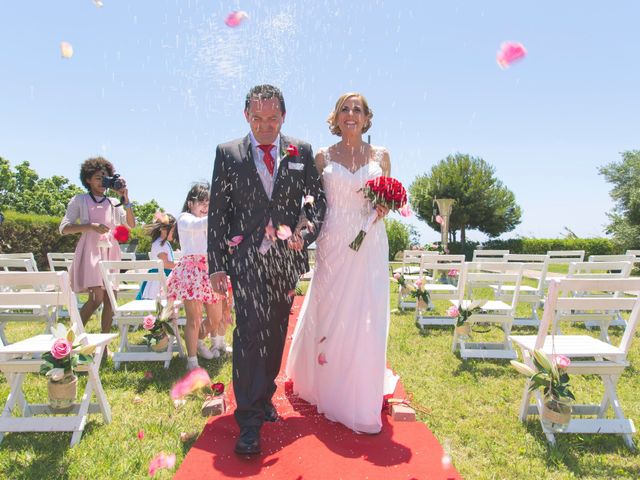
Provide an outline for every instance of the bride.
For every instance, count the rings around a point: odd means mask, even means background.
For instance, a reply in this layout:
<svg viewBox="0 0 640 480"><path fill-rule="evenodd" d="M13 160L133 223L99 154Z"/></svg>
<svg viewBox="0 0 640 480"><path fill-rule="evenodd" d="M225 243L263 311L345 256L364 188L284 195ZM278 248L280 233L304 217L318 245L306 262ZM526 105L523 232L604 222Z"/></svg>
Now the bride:
<svg viewBox="0 0 640 480"><path fill-rule="evenodd" d="M330 131L341 138L339 142L318 152L315 161L322 178L327 198L327 211L322 229L317 240L316 263L314 274L295 329L286 367L286 375L292 379L295 393L318 408L329 420L337 421L358 432L377 433L382 429L381 410L384 394L393 392L396 379L386 367L386 347L389 324L389 300L388 243L383 217L389 212L385 206L375 205L379 217L369 230L359 250L353 250L348 246L355 238L373 207L360 190L368 180L390 173L390 159L386 148L369 146L361 137L370 127L373 114L365 98L357 93L346 93L340 97L328 119Z"/></svg>

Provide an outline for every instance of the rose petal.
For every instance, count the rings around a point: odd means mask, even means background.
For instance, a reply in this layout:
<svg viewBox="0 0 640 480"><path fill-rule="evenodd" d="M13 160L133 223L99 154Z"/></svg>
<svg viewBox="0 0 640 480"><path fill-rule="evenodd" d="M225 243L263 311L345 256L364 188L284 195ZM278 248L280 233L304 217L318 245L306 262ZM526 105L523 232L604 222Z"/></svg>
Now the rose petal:
<svg viewBox="0 0 640 480"><path fill-rule="evenodd" d="M184 377L177 381L172 388L170 393L172 400L180 399L190 393L203 387L211 384L211 380L205 369L201 368L196 368L187 373Z"/></svg>
<svg viewBox="0 0 640 480"><path fill-rule="evenodd" d="M326 357L324 353L322 351L318 356L317 362L318 360L319 365L323 365L327 363Z"/></svg>
<svg viewBox="0 0 640 480"><path fill-rule="evenodd" d="M149 476L154 476L157 470L164 468L170 469L175 466L175 454L167 455L163 453L160 453L152 459L150 463L148 472Z"/></svg>
<svg viewBox="0 0 640 480"><path fill-rule="evenodd" d="M133 401L134 404L138 404L142 402L142 398L139 396L135 396L133 400Z"/></svg>
<svg viewBox="0 0 640 480"><path fill-rule="evenodd" d="M440 224L441 226L443 223L443 219L441 215L437 215L435 218L436 223Z"/></svg>
<svg viewBox="0 0 640 480"><path fill-rule="evenodd" d="M226 25L233 28L238 27L245 19L249 18L247 13L244 11L234 11L229 13L225 21Z"/></svg>
<svg viewBox="0 0 640 480"><path fill-rule="evenodd" d="M265 233L268 238L273 241L274 240L276 239L276 232L274 227L270 225L267 225L265 228Z"/></svg>
<svg viewBox="0 0 640 480"><path fill-rule="evenodd" d="M137 438L140 440L142 440L143 439L145 435L143 430L139 430L137 434Z"/></svg>
<svg viewBox="0 0 640 480"><path fill-rule="evenodd" d="M313 205L314 203L314 196L310 195L306 195L304 199L304 203L309 205Z"/></svg>
<svg viewBox="0 0 640 480"><path fill-rule="evenodd" d="M503 42L501 45L499 50L496 55L496 60L501 69L506 69L513 63L524 58L526 56L527 52L525 48L521 43L515 42Z"/></svg>
<svg viewBox="0 0 640 480"><path fill-rule="evenodd" d="M292 235L292 233L290 227L286 225L280 225L277 231L277 235L278 239L283 240L283 241L289 239Z"/></svg>
<svg viewBox="0 0 640 480"><path fill-rule="evenodd" d="M228 242L229 247L234 247L238 245L243 241L243 236L241 235L240 235L232 237Z"/></svg>

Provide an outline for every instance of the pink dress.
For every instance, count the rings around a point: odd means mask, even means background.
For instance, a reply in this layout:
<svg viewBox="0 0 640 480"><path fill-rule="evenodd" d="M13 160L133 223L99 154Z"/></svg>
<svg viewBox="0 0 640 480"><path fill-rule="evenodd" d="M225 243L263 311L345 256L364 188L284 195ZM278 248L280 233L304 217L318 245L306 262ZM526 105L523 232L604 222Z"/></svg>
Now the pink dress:
<svg viewBox="0 0 640 480"><path fill-rule="evenodd" d="M74 259L70 269L70 275L72 290L76 293L86 292L91 287L105 287L99 263L102 260L116 261L121 260L121 252L118 241L113 238L113 230L116 225L116 207L107 199L100 203L94 202L87 194L84 200L87 205L90 223L101 223L109 227L110 231L102 235L92 230L82 233L75 250Z"/></svg>

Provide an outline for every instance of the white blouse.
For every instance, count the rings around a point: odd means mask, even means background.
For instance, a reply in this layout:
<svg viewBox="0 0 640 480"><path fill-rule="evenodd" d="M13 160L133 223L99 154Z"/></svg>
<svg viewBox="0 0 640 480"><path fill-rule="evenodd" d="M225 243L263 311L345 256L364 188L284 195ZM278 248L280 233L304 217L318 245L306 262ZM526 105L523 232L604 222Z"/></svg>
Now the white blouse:
<svg viewBox="0 0 640 480"><path fill-rule="evenodd" d="M201 217L197 217L188 212L182 212L177 219L177 225L181 250L183 255L207 255L207 242L208 216Z"/></svg>

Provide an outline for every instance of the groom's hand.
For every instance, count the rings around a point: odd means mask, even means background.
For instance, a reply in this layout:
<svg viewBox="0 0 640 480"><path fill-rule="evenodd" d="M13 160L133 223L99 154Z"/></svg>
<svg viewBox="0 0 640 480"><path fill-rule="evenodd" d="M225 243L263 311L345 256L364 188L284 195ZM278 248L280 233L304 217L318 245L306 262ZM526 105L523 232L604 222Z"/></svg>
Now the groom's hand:
<svg viewBox="0 0 640 480"><path fill-rule="evenodd" d="M210 282L215 293L222 295L226 295L228 286L227 283L227 277L226 272L216 272L210 276Z"/></svg>
<svg viewBox="0 0 640 480"><path fill-rule="evenodd" d="M301 251L303 249L304 245L304 241L298 230L296 229L295 233L288 239L288 247L293 250L297 251Z"/></svg>

